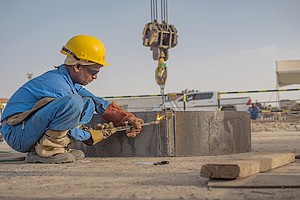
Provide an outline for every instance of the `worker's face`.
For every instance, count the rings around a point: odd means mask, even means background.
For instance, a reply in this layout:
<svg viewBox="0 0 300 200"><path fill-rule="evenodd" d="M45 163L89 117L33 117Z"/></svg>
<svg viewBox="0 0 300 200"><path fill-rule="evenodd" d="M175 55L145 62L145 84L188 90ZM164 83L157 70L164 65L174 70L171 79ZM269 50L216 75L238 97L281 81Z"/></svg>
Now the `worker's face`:
<svg viewBox="0 0 300 200"><path fill-rule="evenodd" d="M86 85L90 83L95 79L97 79L97 75L99 72L102 65L98 64L93 64L95 65L81 65L77 66L78 70L76 83L78 83L85 86Z"/></svg>

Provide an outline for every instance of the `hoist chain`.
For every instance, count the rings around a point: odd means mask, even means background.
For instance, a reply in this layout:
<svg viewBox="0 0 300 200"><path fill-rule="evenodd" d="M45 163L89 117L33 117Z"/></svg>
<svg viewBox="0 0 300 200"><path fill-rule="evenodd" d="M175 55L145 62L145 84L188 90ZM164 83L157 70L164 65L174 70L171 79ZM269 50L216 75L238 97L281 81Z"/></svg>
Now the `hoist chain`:
<svg viewBox="0 0 300 200"><path fill-rule="evenodd" d="M178 39L177 31L174 25L168 24L168 15L167 0L161 0L161 23L158 22L157 15L158 14L157 9L157 0L150 0L151 8L151 22L146 24L143 31L143 45L149 47L153 55L153 59L158 61L158 65L155 72L155 78L158 85L160 86L162 95L164 93L164 89L167 77L167 67L165 61L167 61L169 56L168 49L172 48L176 46L178 42L177 37Z"/></svg>

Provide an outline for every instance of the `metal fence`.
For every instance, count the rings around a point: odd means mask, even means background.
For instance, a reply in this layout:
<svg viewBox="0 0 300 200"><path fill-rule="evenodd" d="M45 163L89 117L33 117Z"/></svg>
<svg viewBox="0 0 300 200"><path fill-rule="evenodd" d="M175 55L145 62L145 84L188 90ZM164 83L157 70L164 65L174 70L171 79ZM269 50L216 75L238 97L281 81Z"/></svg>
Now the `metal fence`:
<svg viewBox="0 0 300 200"><path fill-rule="evenodd" d="M183 94L181 93L170 93L170 94L163 95L165 96L159 94L145 95L124 96L112 96L102 97L110 102L114 102L124 109L130 112L148 111L153 109L153 106L160 104L162 104L164 98L164 101L170 101L174 100Z"/></svg>

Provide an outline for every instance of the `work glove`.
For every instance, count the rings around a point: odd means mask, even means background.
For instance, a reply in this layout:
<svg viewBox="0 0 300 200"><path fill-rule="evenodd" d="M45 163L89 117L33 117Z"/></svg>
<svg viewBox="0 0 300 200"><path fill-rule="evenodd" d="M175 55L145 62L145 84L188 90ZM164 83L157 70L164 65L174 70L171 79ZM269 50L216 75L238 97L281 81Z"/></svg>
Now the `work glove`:
<svg viewBox="0 0 300 200"><path fill-rule="evenodd" d="M115 126L121 126L132 125L134 128L127 131L126 130L126 135L131 138L134 138L141 132L142 128L142 124L145 122L143 120L137 117L132 113L126 111L121 108L116 104L113 101L107 108L104 113L102 117L105 120L113 122Z"/></svg>
<svg viewBox="0 0 300 200"><path fill-rule="evenodd" d="M135 128L133 129L127 130L126 133L127 137L134 138L140 133L142 129L142 125L140 125L144 123L144 121L140 118L137 117L133 115L129 117L128 117L127 121L124 122L124 124L132 125Z"/></svg>
<svg viewBox="0 0 300 200"><path fill-rule="evenodd" d="M88 140L82 141L86 144L92 146L90 145L94 145L99 142L106 139L112 135L117 132L117 130L114 126L112 122L102 124L98 124L96 127L96 129L86 128L86 126L84 130L88 131L91 135L91 136Z"/></svg>

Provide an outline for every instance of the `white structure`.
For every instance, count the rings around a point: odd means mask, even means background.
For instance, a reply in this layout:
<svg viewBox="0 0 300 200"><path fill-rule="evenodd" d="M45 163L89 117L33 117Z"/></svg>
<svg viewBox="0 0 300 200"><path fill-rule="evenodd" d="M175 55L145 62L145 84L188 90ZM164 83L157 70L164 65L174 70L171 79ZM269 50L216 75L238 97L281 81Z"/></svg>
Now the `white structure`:
<svg viewBox="0 0 300 200"><path fill-rule="evenodd" d="M295 84L300 84L300 60L286 60L284 61L278 61L276 62L276 66L277 82L279 87Z"/></svg>

